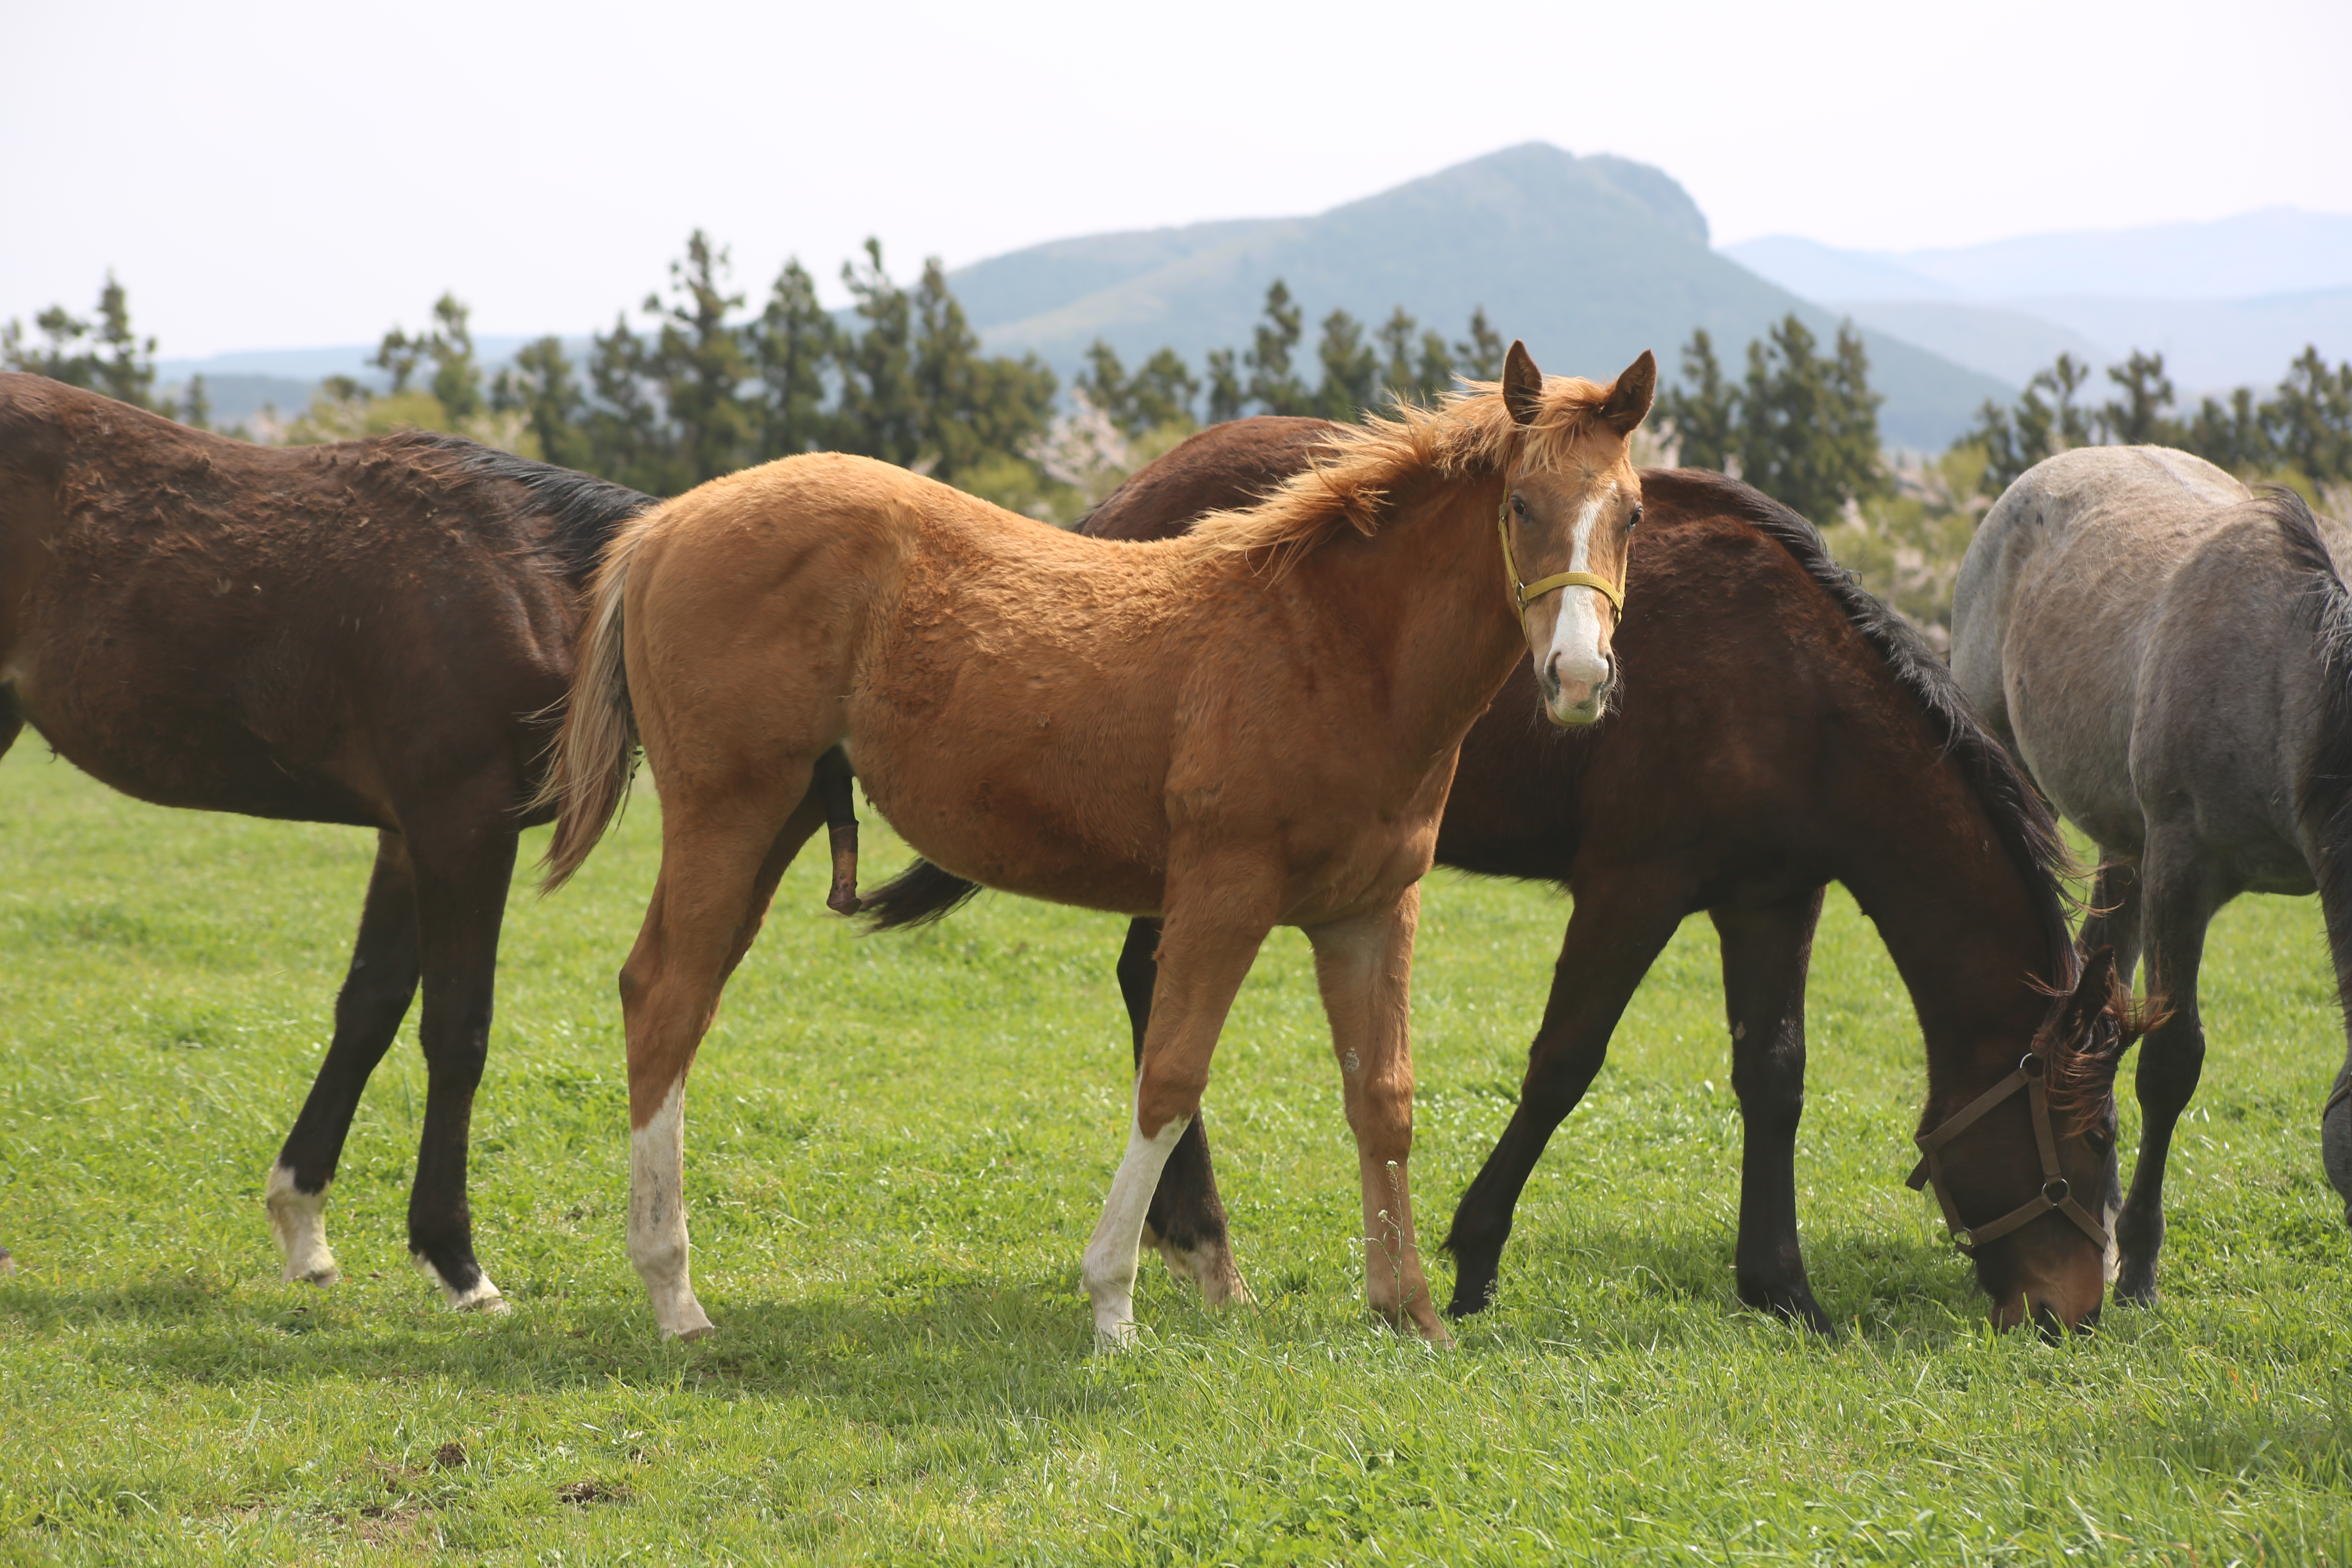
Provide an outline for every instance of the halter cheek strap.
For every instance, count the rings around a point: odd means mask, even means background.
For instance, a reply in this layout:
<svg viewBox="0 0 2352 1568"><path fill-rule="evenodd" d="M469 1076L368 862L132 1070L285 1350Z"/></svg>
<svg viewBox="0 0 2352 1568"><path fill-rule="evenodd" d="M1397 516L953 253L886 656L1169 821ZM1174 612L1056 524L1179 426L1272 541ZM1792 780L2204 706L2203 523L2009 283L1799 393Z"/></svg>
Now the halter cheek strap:
<svg viewBox="0 0 2352 1568"><path fill-rule="evenodd" d="M1544 577L1530 584L1519 579L1508 538L1508 500L1498 510L1497 525L1504 563L1518 612L1523 620L1530 605L1544 595L1571 585L1593 588L1606 597L1622 617L1625 599L1622 587L1597 574L1586 572L1566 572Z"/></svg>
<svg viewBox="0 0 2352 1568"><path fill-rule="evenodd" d="M1937 1127L1915 1138L1923 1156L1906 1184L1914 1189L1931 1188L1938 1201L1957 1249L1967 1255L2053 1209L2068 1218L2104 1253L2110 1242L2107 1229L2076 1201L2060 1170L2046 1084L2047 1065L2041 1057L2028 1053L2010 1075ZM2026 1092L2043 1175L2043 1185L2036 1196L2000 1218L1971 1226L1963 1221L1944 1181L1940 1156L1944 1147L1991 1110L2021 1090Z"/></svg>

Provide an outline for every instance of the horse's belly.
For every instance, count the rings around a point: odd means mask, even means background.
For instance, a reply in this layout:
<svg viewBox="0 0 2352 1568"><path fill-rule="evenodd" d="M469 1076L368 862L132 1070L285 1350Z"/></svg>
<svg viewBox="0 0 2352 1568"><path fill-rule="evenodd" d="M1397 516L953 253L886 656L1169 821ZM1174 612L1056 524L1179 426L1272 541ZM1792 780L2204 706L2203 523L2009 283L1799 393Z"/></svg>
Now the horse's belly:
<svg viewBox="0 0 2352 1568"><path fill-rule="evenodd" d="M1133 914L1158 911L1165 886L1168 833L1157 783L1109 759L1057 755L1034 744L1007 746L1000 737L967 735L960 742L915 742L891 732L860 734L855 728L846 747L866 797L896 831L926 858L953 873L992 888L1063 903Z"/></svg>

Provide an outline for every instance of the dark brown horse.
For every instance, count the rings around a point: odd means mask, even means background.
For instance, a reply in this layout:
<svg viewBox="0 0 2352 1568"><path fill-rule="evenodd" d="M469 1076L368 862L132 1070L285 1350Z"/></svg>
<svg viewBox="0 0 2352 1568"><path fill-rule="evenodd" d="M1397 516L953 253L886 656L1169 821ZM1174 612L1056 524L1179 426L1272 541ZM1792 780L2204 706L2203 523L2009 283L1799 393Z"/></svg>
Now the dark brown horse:
<svg viewBox="0 0 2352 1568"><path fill-rule="evenodd" d="M1803 985L1824 884L1841 880L1876 923L1911 993L1926 1038L1929 1078L1921 1131L1939 1128L1994 1089L2023 1088L1954 1133L1938 1155L1948 1215L1981 1231L1973 1258L2000 1321L2087 1322L2102 1300L2115 1180L2113 1072L2138 1026L2105 959L2077 969L2054 870L2063 858L2048 810L1976 722L1941 664L1905 625L1854 585L1797 515L1718 473L1644 470L1611 716L1587 731L1547 726L1535 672L1524 660L1464 746L1438 844L1439 862L1478 872L1564 883L1576 901L1517 1112L1458 1210L1445 1245L1458 1261L1452 1313L1475 1312L1490 1300L1517 1198L1550 1134L1587 1090L1637 984L1686 914L1707 910L1720 935L1735 1085L1746 1126L1735 1280L1742 1300L1828 1330L1801 1258L1792 1151L1803 1099ZM1326 426L1315 420L1253 419L1213 427L1139 473L1085 524L1104 537L1146 540L1181 531L1197 512L1236 504L1317 458ZM1146 1234L1213 1302L1241 1292L1199 1121L1167 1165ZM921 862L867 900L881 926L943 914L971 888ZM1118 972L1139 1041L1152 994L1157 930L1148 919L1132 925ZM2045 1175L2034 1122L2053 1105L2061 1187ZM2041 1209L2043 1189L2071 1202L2079 1222ZM2015 1076L2025 1057L2049 1089Z"/></svg>
<svg viewBox="0 0 2352 1568"><path fill-rule="evenodd" d="M339 1275L324 1235L323 1201L362 1090L422 984L421 1041L430 1082L408 1220L411 1252L454 1307L504 1305L474 1256L466 1192L467 1130L490 1027L498 940L517 840L551 729L531 720L568 689L583 584L606 536L650 498L450 437L415 433L312 448L268 449L198 431L39 376L0 374L0 752L29 723L62 755L116 789L157 804L376 828L378 852L326 1060L268 1182L268 1205L289 1279L331 1284Z"/></svg>

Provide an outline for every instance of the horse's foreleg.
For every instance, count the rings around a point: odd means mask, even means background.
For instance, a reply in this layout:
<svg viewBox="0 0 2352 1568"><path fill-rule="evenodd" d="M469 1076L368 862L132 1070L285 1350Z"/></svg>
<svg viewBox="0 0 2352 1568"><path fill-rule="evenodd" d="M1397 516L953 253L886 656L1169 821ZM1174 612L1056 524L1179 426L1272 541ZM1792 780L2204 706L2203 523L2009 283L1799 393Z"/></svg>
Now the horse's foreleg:
<svg viewBox="0 0 2352 1568"><path fill-rule="evenodd" d="M2116 1249L2116 1298L2120 1302L2150 1306L2157 1298L2157 1264L2165 1227L2162 1193L2166 1162L2175 1126L2193 1096L2201 1074L2206 1045L2195 994L2202 948L2210 918L2225 898L2198 864L2192 847L2174 853L2164 838L2152 835L2142 861L2147 990L2169 1013L2164 1021L2140 1044L2135 1083L2142 1115L2142 1144L2128 1194L2113 1227Z"/></svg>
<svg viewBox="0 0 2352 1568"><path fill-rule="evenodd" d="M631 1181L626 1239L630 1261L646 1285L657 1326L665 1337L699 1338L713 1327L691 1289L684 1186L683 1088L698 1045L712 1022L723 986L751 948L783 870L824 818L823 802L814 790L777 825L774 813L730 801L726 812L700 811L681 786L668 805L661 870L636 942L621 973L631 1105Z"/></svg>
<svg viewBox="0 0 2352 1568"><path fill-rule="evenodd" d="M337 999L333 1037L315 1082L268 1179L267 1202L272 1231L284 1261L284 1279L323 1286L336 1283L340 1273L327 1240L323 1215L326 1196L363 1088L393 1041L415 995L420 973L418 920L414 877L402 835L383 830L346 979Z"/></svg>
<svg viewBox="0 0 2352 1568"><path fill-rule="evenodd" d="M1532 1044L1520 1100L1502 1136L1458 1205L1444 1246L1456 1259L1457 1278L1448 1313L1457 1319L1484 1309L1496 1293L1501 1251L1511 1231L1516 1203L1552 1132L1581 1099L1602 1064L1613 1028L1644 973L1673 934L1688 906L1677 892L1647 875L1607 879L1595 875L1580 879L1541 1026Z"/></svg>
<svg viewBox="0 0 2352 1568"><path fill-rule="evenodd" d="M1832 1323L1811 1293L1801 1253L1796 1209L1794 1145L1802 1111L1805 1071L1804 995L1811 942L1823 899L1818 887L1800 900L1762 909L1711 910L1720 939L1727 1019L1732 1039L1732 1084L1740 1102L1744 1126L1739 1222L1735 1251L1735 1288L1745 1303L1800 1321L1819 1333L1833 1332Z"/></svg>
<svg viewBox="0 0 2352 1568"><path fill-rule="evenodd" d="M518 842L509 805L518 793L509 780L484 791L471 812L451 811L409 830L409 851L415 872L422 980L419 1037L427 1069L426 1105L408 1213L409 1247L417 1267L438 1286L451 1309L504 1311L504 1300L474 1257L467 1194L467 1163L471 1109L486 1060L493 1012L497 951Z"/></svg>
<svg viewBox="0 0 2352 1568"><path fill-rule="evenodd" d="M1159 942L1156 983L1138 1069L1129 1139L1099 1220L1083 1254L1082 1269L1099 1343L1122 1346L1133 1339L1133 1296L1139 1248L1150 1202L1171 1154L1197 1119L1217 1037L1230 1006L1271 925L1271 920L1235 915L1249 900L1212 892L1171 908Z"/></svg>
<svg viewBox="0 0 2352 1568"><path fill-rule="evenodd" d="M1201 1289L1205 1304L1214 1307L1249 1300L1249 1292L1232 1258L1227 1215L1217 1191L1205 1131L1205 1115L1196 1114L1186 1127L1162 1169L1145 1219L1142 1243L1159 1250L1172 1275ZM1152 918L1132 920L1117 966L1118 980L1131 1024L1134 1060L1139 1070L1151 1010L1151 997L1158 975L1157 953L1161 922Z"/></svg>
<svg viewBox="0 0 2352 1568"><path fill-rule="evenodd" d="M1333 1033L1333 1048L1340 1068L1346 1112L1359 1151L1368 1298L1373 1310L1395 1328L1412 1327L1425 1340L1452 1342L1432 1300L1418 1251L1411 1205L1409 1164L1412 1140L1413 1077L1409 1037L1410 976L1419 904L1418 885L1408 887L1392 906L1307 931L1314 947L1318 985Z"/></svg>

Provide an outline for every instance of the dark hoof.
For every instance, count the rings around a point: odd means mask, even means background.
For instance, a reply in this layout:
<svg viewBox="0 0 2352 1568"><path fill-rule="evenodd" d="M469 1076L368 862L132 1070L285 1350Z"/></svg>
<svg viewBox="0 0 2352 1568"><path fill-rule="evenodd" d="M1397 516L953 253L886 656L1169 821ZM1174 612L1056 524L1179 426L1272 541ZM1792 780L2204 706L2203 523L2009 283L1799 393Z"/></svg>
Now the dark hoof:
<svg viewBox="0 0 2352 1568"><path fill-rule="evenodd" d="M2150 1259L2144 1265L2126 1260L2119 1269L2114 1287L2114 1299L2119 1305L2137 1308L2153 1308L2158 1302L2158 1295L2154 1260Z"/></svg>
<svg viewBox="0 0 2352 1568"><path fill-rule="evenodd" d="M16 1266L12 1255L6 1248L0 1248L0 1276L5 1276L14 1273Z"/></svg>
<svg viewBox="0 0 2352 1568"><path fill-rule="evenodd" d="M1748 1307L1798 1324L1823 1339L1835 1340L1840 1332L1836 1325L1815 1300L1807 1287L1801 1285L1793 1288L1775 1286L1739 1287L1737 1292L1740 1300Z"/></svg>
<svg viewBox="0 0 2352 1568"><path fill-rule="evenodd" d="M1446 1316L1458 1321L1482 1311L1493 1304L1498 1293L1497 1271L1490 1267L1486 1269L1464 1268L1458 1271L1454 1290L1446 1309Z"/></svg>
<svg viewBox="0 0 2352 1568"><path fill-rule="evenodd" d="M2352 1224L2352 1097L2335 1099L2324 1112L2321 1131L2323 1165L2331 1185L2347 1201L2347 1224Z"/></svg>

